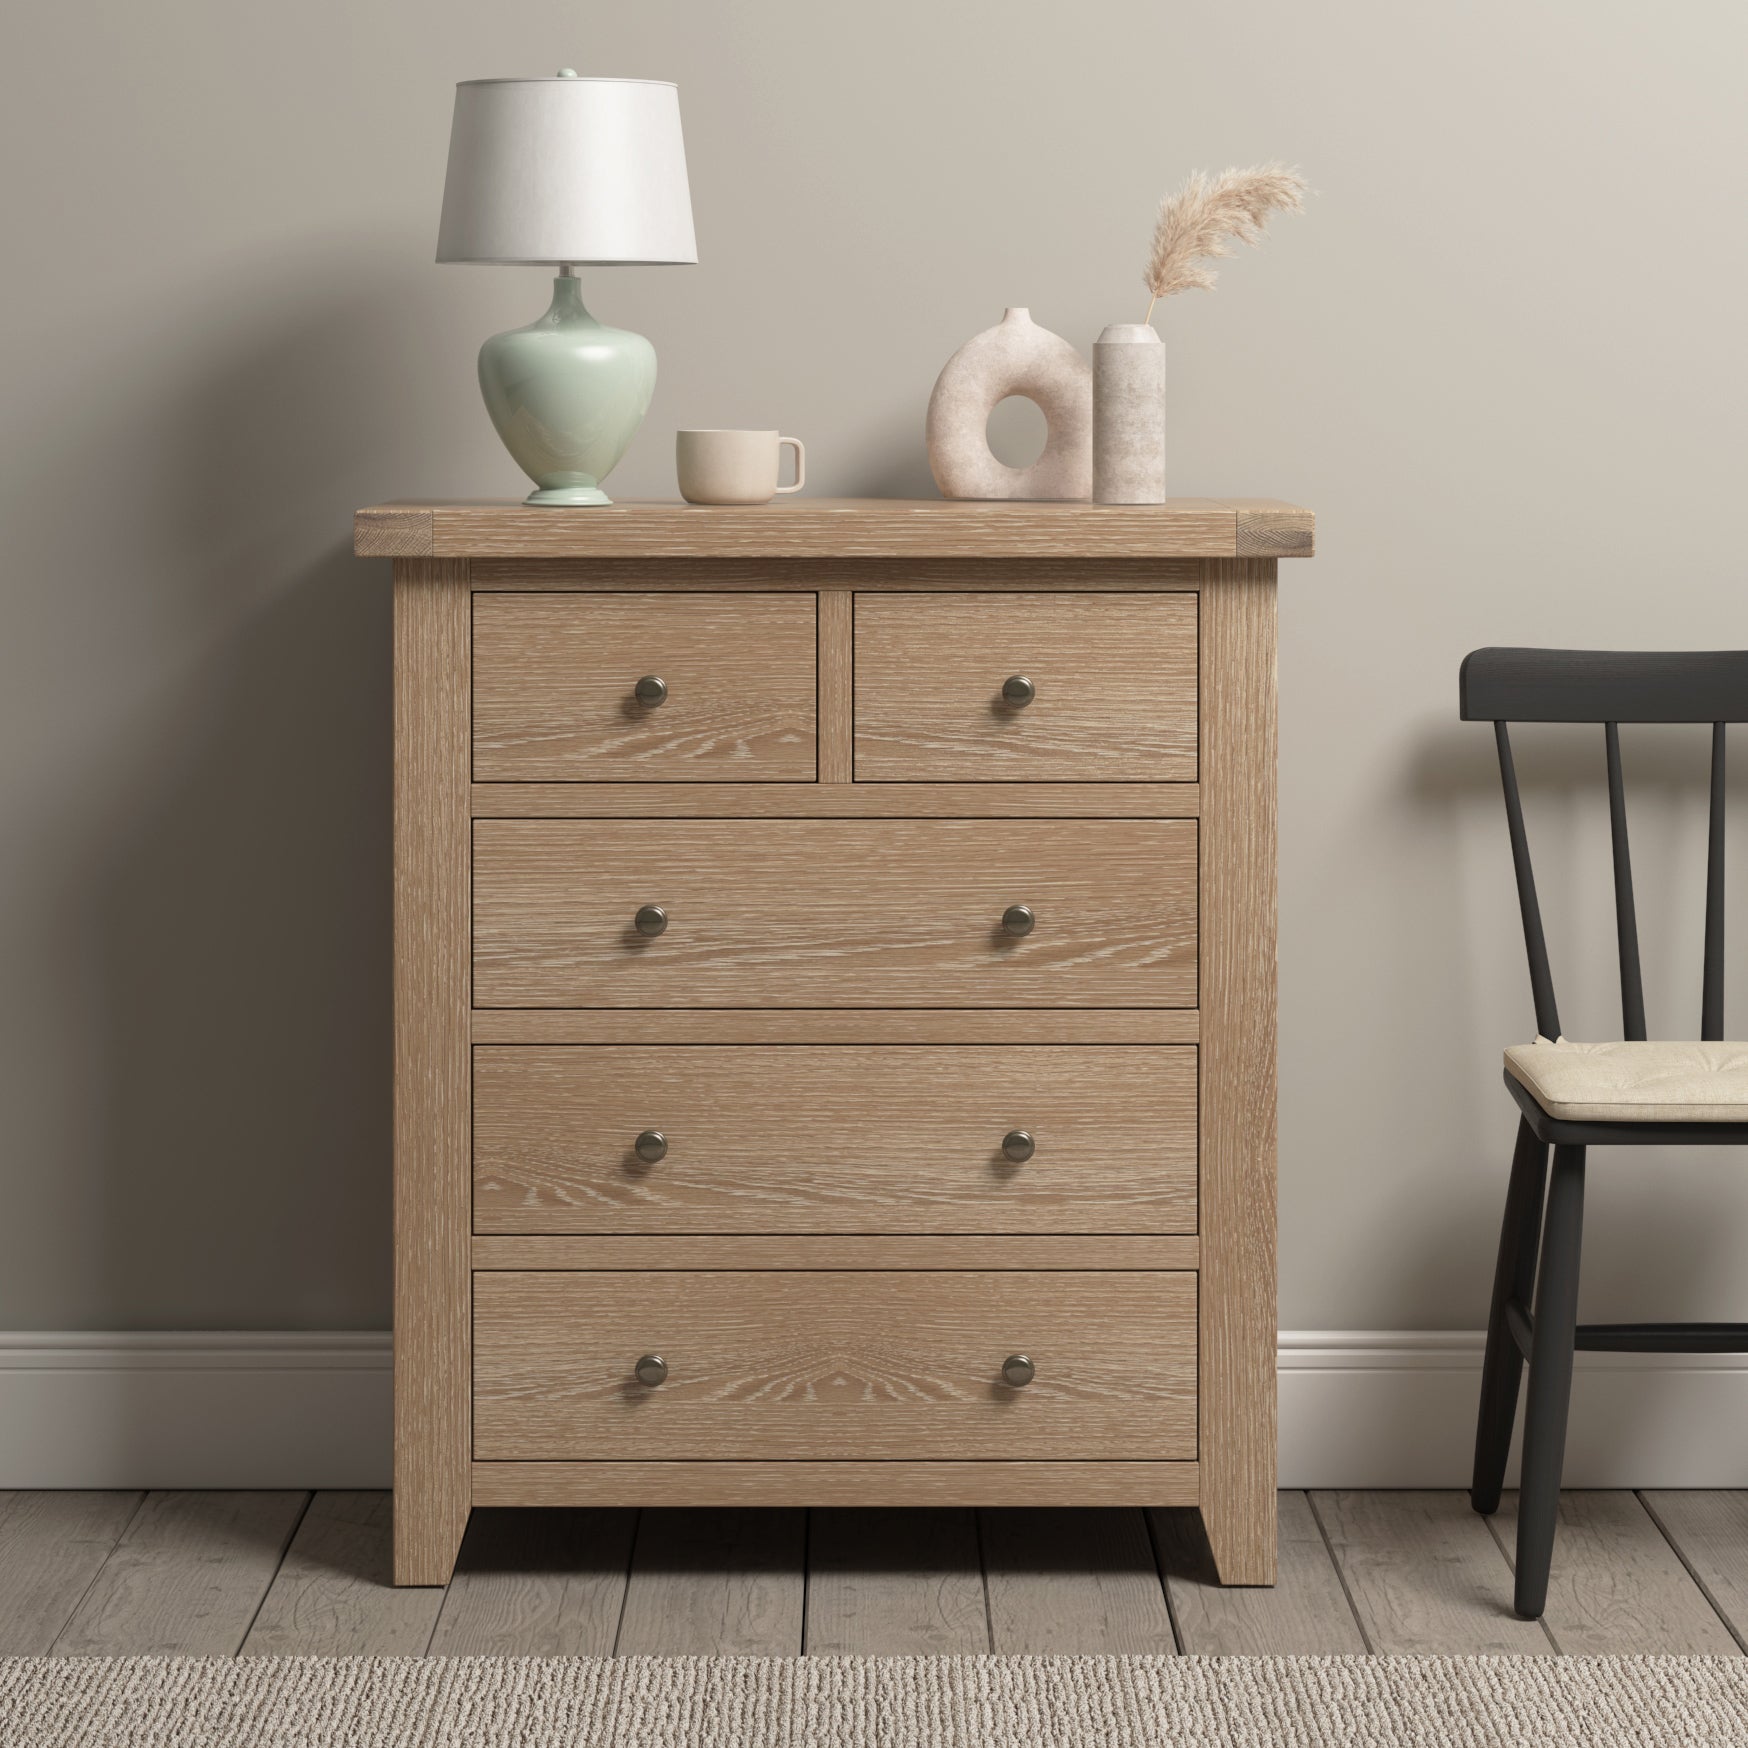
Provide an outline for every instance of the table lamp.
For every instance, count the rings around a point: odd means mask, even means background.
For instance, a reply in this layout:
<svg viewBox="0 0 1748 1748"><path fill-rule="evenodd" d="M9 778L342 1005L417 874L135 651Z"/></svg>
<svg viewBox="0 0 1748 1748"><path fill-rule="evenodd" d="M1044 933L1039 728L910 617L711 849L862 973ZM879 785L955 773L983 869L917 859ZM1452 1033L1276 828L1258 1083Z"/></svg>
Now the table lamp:
<svg viewBox="0 0 1748 1748"><path fill-rule="evenodd" d="M646 337L600 324L585 308L573 270L576 264L695 263L697 258L676 86L665 82L580 77L567 68L552 78L475 80L457 86L436 258L439 263L553 264L558 268L551 305L535 323L487 339L479 353L478 374L488 413L511 455L535 483L530 505L577 506L610 504L599 484L620 460L648 409L656 378L655 350Z"/></svg>

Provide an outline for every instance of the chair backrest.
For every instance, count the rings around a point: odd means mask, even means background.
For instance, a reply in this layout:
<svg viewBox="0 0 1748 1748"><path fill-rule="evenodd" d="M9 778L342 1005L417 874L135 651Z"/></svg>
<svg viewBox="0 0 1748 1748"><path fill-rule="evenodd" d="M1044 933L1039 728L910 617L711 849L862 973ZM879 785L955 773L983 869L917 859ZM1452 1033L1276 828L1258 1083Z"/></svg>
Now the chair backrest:
<svg viewBox="0 0 1748 1748"><path fill-rule="evenodd" d="M1561 1031L1507 726L1512 721L1591 723L1603 725L1610 814L1624 1038L1643 1041L1646 1027L1618 730L1620 723L1712 723L1712 740L1701 1020L1702 1039L1723 1037L1725 758L1725 724L1748 721L1748 651L1634 652L1485 648L1468 654L1458 677L1462 720L1493 720L1538 1030L1551 1039Z"/></svg>

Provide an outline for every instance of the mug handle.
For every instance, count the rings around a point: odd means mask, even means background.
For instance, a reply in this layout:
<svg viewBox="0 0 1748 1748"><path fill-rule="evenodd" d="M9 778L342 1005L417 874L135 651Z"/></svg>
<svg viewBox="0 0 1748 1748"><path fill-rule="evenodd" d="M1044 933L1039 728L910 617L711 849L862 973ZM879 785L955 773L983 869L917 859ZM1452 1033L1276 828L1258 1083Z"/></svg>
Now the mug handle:
<svg viewBox="0 0 1748 1748"><path fill-rule="evenodd" d="M786 444L793 447L795 454L796 477L792 485L776 487L778 494L800 491L805 483L805 451L801 440L786 436L780 436L778 442L779 450Z"/></svg>

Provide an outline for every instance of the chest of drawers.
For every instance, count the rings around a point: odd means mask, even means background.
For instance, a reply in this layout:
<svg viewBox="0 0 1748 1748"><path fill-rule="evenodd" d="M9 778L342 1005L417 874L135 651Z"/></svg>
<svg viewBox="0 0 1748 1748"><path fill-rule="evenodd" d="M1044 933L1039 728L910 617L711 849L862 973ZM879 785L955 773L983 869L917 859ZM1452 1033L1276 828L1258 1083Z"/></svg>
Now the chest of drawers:
<svg viewBox="0 0 1748 1748"><path fill-rule="evenodd" d="M634 504L573 514L495 504L389 504L358 512L357 552L395 560L395 1581L446 1582L473 1504L1199 1505L1223 1580L1274 1579L1274 600L1277 558L1310 554L1310 515L1270 500L1182 500L1159 507L811 500L749 511Z"/></svg>

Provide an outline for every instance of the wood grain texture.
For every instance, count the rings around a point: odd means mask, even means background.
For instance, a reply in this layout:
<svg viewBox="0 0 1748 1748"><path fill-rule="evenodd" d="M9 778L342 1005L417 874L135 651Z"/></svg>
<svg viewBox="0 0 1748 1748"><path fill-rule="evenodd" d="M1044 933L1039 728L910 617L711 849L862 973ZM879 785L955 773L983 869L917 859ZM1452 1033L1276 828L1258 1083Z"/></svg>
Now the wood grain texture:
<svg viewBox="0 0 1748 1748"><path fill-rule="evenodd" d="M232 1656L239 1650L310 1497L302 1492L173 1492L152 1492L140 1507L54 1645L54 1654L65 1656L124 1655Z"/></svg>
<svg viewBox="0 0 1748 1748"><path fill-rule="evenodd" d="M990 1642L976 1517L972 1511L822 1509L810 1514L804 1647L808 1655L977 1655L989 1652Z"/></svg>
<svg viewBox="0 0 1748 1748"><path fill-rule="evenodd" d="M563 782L686 783L809 782L815 780L816 634L814 599L802 594L479 594L473 605L473 778L482 783ZM633 688L647 674L664 680L666 701L650 708L638 702Z"/></svg>
<svg viewBox="0 0 1748 1748"><path fill-rule="evenodd" d="M1199 791L1195 783L1129 784L959 784L853 785L846 776L818 783L594 785L583 791L573 784L477 784L469 790L473 817L668 817L761 818L1046 817L1195 818L1199 810ZM847 694L842 716L843 747L831 755L839 771L849 770Z"/></svg>
<svg viewBox="0 0 1748 1748"><path fill-rule="evenodd" d="M469 741L469 596L466 562L398 561L395 570L394 992L395 996L394 1169L395 1239L395 1577L399 1584L442 1584L450 1574L469 1511L469 1010L470 1004L467 776Z"/></svg>
<svg viewBox="0 0 1748 1748"><path fill-rule="evenodd" d="M1237 550L1239 556L1274 557L1308 557L1313 555L1315 542L1314 518L1310 512L1280 500L1264 498L1238 498L1222 500L1235 510L1237 517Z"/></svg>
<svg viewBox="0 0 1748 1748"><path fill-rule="evenodd" d="M1274 1587L1221 1587L1198 1513L1192 1510L1151 1510L1149 1520L1182 1650L1191 1655L1356 1655L1367 1648L1307 1496L1300 1492L1282 1492L1278 1502L1278 1574Z"/></svg>
<svg viewBox="0 0 1748 1748"><path fill-rule="evenodd" d="M1273 554L1310 549L1310 518L1269 500L1185 500L1165 507L806 502L733 512L629 505L584 521L513 505L379 505L358 524L364 545L396 543L398 588L467 603L455 632L444 609L399 615L414 629L396 714L416 720L425 746L398 756L397 1443L403 1543L399 1576L447 1573L475 1485L499 1498L1202 1504L1224 1576L1254 1579L1273 1570L1273 677L1259 657L1264 595L1271 662ZM913 1193L915 1141L849 1163L751 1160L745 1183L701 1171L661 1210L668 1227L740 1224L729 1231L499 1233L479 1236L482 1284L562 1272L584 1291L756 1275L782 1293L829 1274L848 1294L976 1277L991 1293L1210 1275L1210 1312L1196 1342L1183 1333L1187 1415L1199 1364L1203 1387L1183 1460L1035 1463L1004 1447L976 1463L833 1445L841 1461L764 1460L793 1452L757 1443L730 1460L565 1449L590 1461L471 1462L471 1146L467 1095L470 1045L595 1046L661 1055L748 1160L751 1101L697 1086L684 1057L705 1047L1168 1050L1219 1034L1200 1068L1198 1139L1209 1235L880 1233L842 1203L901 1207L955 1200L937 1160L932 1189ZM860 592L874 610L922 615L944 598L972 625L1187 612L1203 590L1201 647L1187 671L1204 782L1086 781L1088 750L1114 744L1125 724L1069 736L1072 780L855 784L846 768L854 697L866 677L844 658ZM472 782L469 724L471 594L560 695L664 619L701 649L705 670L747 616L810 614L823 780L654 782L645 749L632 749L627 779ZM1106 659L1072 636L1043 639L1095 677L1159 665L1136 659L1133 635ZM593 1140L546 1123L563 1201ZM751 1205L826 1204L847 1229L797 1232L800 1212L764 1219ZM646 943L628 928L640 903L663 903L675 919L663 937ZM961 1094L933 1125L941 1134L977 1118L982 1090ZM1001 909L1026 902L1039 928L1021 941L997 933ZM553 1195L550 1151L524 1188L543 1224ZM603 1134L600 1084L562 1114ZM540 615L614 635L543 636ZM779 1384L794 1374L795 1355L755 1355ZM548 732L512 721L516 758ZM1198 939L1198 912L1224 910L1216 939ZM1140 701L1146 757L1163 712ZM502 689L512 717L529 709L527 683ZM596 1199L603 1171L585 1159L581 1179ZM1198 1012L1199 973L1214 975L1213 999ZM713 620L709 637L689 611L700 596Z"/></svg>
<svg viewBox="0 0 1748 1748"><path fill-rule="evenodd" d="M1737 1642L1636 1495L1626 1491L1564 1491L1559 1498L1558 1526L1543 1625L1557 1650L1568 1655L1623 1656L1655 1654L1739 1655ZM1515 1570L1518 1495L1510 1492L1489 1522L1502 1553Z"/></svg>
<svg viewBox="0 0 1748 1748"><path fill-rule="evenodd" d="M546 1270L900 1270L1195 1270L1199 1245L1194 1235L960 1236L902 1234L890 1236L749 1235L573 1236L476 1236L472 1249L475 1269Z"/></svg>
<svg viewBox="0 0 1748 1748"><path fill-rule="evenodd" d="M818 650L819 784L838 786L853 782L852 742L854 698L854 663L852 597L841 590L818 596Z"/></svg>
<svg viewBox="0 0 1748 1748"><path fill-rule="evenodd" d="M725 508L669 502L619 502L576 517L503 499L379 505L358 512L354 546L359 556L379 556L384 518L402 521L407 513L430 515L432 555L443 557L722 557L1025 558L1041 550L1085 558L1234 557L1237 553L1238 511L1219 499L1169 500L1161 505L1115 506L1060 502L799 498L760 507Z"/></svg>
<svg viewBox="0 0 1748 1748"><path fill-rule="evenodd" d="M1163 1588L1141 1510L980 1511L992 1645L995 1654L1171 1654L1176 1648Z"/></svg>
<svg viewBox="0 0 1748 1748"><path fill-rule="evenodd" d="M524 559L483 557L472 561L471 577L476 590L615 592L634 591L794 591L827 594L866 589L896 592L1070 590L1078 592L1178 590L1200 586L1203 561L1192 558L1081 558L1031 555L996 559L860 558L840 556L816 558L769 557Z"/></svg>
<svg viewBox="0 0 1748 1748"><path fill-rule="evenodd" d="M474 1053L474 1230L500 1234L1175 1233L1193 1231L1196 1217L1196 1051L1185 1047L645 1046L476 1046ZM640 1161L632 1144L647 1129L662 1133L668 1152L657 1164ZM1017 1164L1003 1157L1003 1137L1016 1129L1032 1136L1033 1158Z"/></svg>
<svg viewBox="0 0 1748 1748"><path fill-rule="evenodd" d="M805 1515L801 1510L761 1511L717 1509L698 1511L651 1510L641 1516L618 1640L618 1655L794 1656L803 1645Z"/></svg>
<svg viewBox="0 0 1748 1748"><path fill-rule="evenodd" d="M1507 1655L1552 1653L1553 1645L1539 1623L1520 1620L1512 1610L1512 1573L1486 1525L1462 1492L1318 1492L1310 1495L1371 1652L1379 1654Z"/></svg>
<svg viewBox="0 0 1748 1748"><path fill-rule="evenodd" d="M396 1589L392 1583L392 1496L387 1492L319 1492L311 1501L242 1646L242 1655L301 1656L420 1656L426 1651L443 1602L443 1591L428 1587Z"/></svg>
<svg viewBox="0 0 1748 1748"><path fill-rule="evenodd" d="M1250 560L1209 567L1200 620L1203 815L1201 822L1201 1459L1204 1470L1203 1520L1221 1579L1232 1584L1273 1584L1276 1570L1276 660L1275 567L1271 560Z"/></svg>
<svg viewBox="0 0 1748 1748"><path fill-rule="evenodd" d="M733 1044L1195 1044L1199 1035L1199 1012L1194 1009L884 1009L730 1009L698 1010L481 1009L471 1015L472 1038L477 1043L532 1044L604 1044L643 1042Z"/></svg>
<svg viewBox="0 0 1748 1748"><path fill-rule="evenodd" d="M430 508L404 504L359 510L355 517L355 551L358 556L384 557L394 559L429 556L432 551L433 514Z"/></svg>
<svg viewBox="0 0 1748 1748"><path fill-rule="evenodd" d="M65 1491L0 1493L0 1657L47 1655L139 1507L144 1495L137 1492Z"/></svg>
<svg viewBox="0 0 1748 1748"><path fill-rule="evenodd" d="M1193 594L1088 595L1071 593L886 595L864 592L855 597L856 694L855 773L861 783L1193 782L1197 774L1197 597ZM1027 676L1037 689L1032 703L1018 709L1002 701L1001 686L1011 675Z"/></svg>
<svg viewBox="0 0 1748 1748"><path fill-rule="evenodd" d="M416 1654L437 1608L445 1609L438 1654L608 1655L622 1606L634 1515L630 1510L482 1510L473 1517L447 1604L440 1590L387 1587L386 1494L317 1494L301 1523L242 1650L348 1654ZM804 1640L808 1654L964 1653L988 1650L974 1513L961 1509L825 1509L810 1514ZM1648 1494L1680 1548L1658 1554L1621 1494L1569 1493L1556 1555L1551 1624L1564 1570L1586 1591L1585 1613L1640 1654L1732 1655L1707 1598L1740 1600L1748 1548L1748 1493ZM1217 1589L1194 1509L1148 1512L1181 1649L1194 1654L1333 1655L1358 1653L1363 1644L1304 1494L1281 1494L1281 1575L1276 1589ZM0 1656L46 1653L141 1499L136 1493L0 1493ZM1011 1478L1014 1464L482 1465L483 1487L538 1480L550 1494L564 1477L602 1469L636 1491L648 1474L726 1469L738 1498L747 1468L759 1471L765 1499L793 1508L818 1497L820 1471L852 1470L859 1484L838 1486L840 1497L882 1487L884 1473L985 1472ZM1087 1555L1065 1560L1049 1513L1026 1513L1002 1567L1030 1571L1041 1594L1027 1615L1058 1634L1057 1615L1083 1607ZM1017 1465L1070 1504L1114 1496L1105 1470L1128 1477L1129 1501L1155 1497L1161 1472L1182 1495L1185 1465L1069 1464ZM1377 1591L1397 1612L1383 1638L1398 1643L1403 1616L1417 1624L1418 1643L1453 1587L1450 1550L1402 1554L1399 1598ZM133 1640L155 1643L156 1589L142 1585ZM1017 1636L1002 1648L1021 1655L1052 1648ZM1492 1528L1510 1546L1511 1495ZM1473 1638L1465 1613L1458 1642L1430 1647L1458 1654ZM166 1607L186 1610L185 1586L166 1586ZM763 1524L789 1535L787 1518L755 1517L754 1535ZM215 1565L233 1557L222 1539L207 1549ZM1413 1512L1405 1514L1412 1542L1422 1535Z"/></svg>
<svg viewBox="0 0 1748 1748"><path fill-rule="evenodd" d="M1196 825L1178 821L480 821L474 824L474 989L479 1006L706 1007L731 1006L1192 1006L1196 1004ZM631 919L642 904L663 904L671 917L666 933L652 940L635 934ZM1033 907L1038 925L1023 940L1002 934L1000 918L1016 902ZM1255 977L1239 980L1251 1004L1262 999ZM1272 1079L1248 1102L1259 1112L1271 1084ZM1228 924L1242 938L1262 925ZM1243 1058L1261 1068L1252 1039Z"/></svg>
<svg viewBox="0 0 1748 1748"><path fill-rule="evenodd" d="M477 1504L590 1506L604 1504L683 1507L735 1505L760 1506L959 1507L986 1505L1073 1507L1149 1503L1192 1506L1198 1497L1198 1471L1195 1462L1048 1461L608 1462L483 1462L473 1465Z"/></svg>
<svg viewBox="0 0 1748 1748"><path fill-rule="evenodd" d="M625 1509L555 1510L479 1511L472 1519L431 1641L431 1654L450 1656L611 1656L624 1602L636 1513Z"/></svg>
<svg viewBox="0 0 1748 1748"><path fill-rule="evenodd" d="M1676 1551L1712 1606L1726 1622L1739 1645L1748 1645L1748 1491L1693 1490L1647 1492L1641 1496L1645 1507Z"/></svg>
<svg viewBox="0 0 1748 1748"><path fill-rule="evenodd" d="M482 1461L601 1459L1189 1459L1195 1451L1195 1276L1145 1273L670 1273L481 1273L475 1281L475 1456ZM1005 1357L1027 1353L1038 1368L1035 1382L1015 1390L1000 1380ZM666 1358L667 1382L647 1389L632 1378L634 1362L648 1352Z"/></svg>

